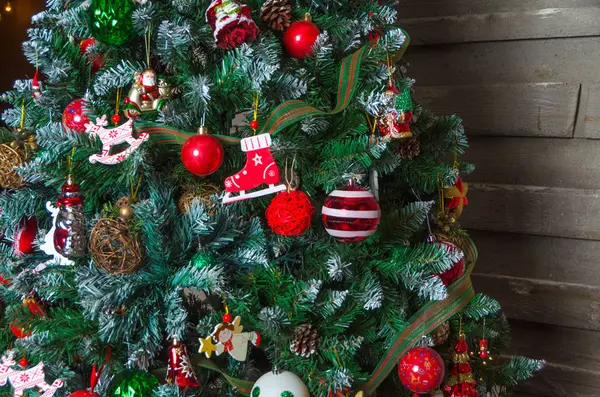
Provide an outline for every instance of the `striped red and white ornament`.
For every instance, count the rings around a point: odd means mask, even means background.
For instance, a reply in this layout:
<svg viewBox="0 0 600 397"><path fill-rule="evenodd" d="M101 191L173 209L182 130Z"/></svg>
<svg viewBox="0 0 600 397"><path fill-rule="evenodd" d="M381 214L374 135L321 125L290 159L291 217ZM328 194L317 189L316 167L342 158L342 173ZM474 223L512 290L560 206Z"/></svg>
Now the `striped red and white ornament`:
<svg viewBox="0 0 600 397"><path fill-rule="evenodd" d="M380 207L373 193L362 187L351 185L345 188L333 191L326 200L322 208L322 218L326 231L341 242L350 243L359 242L364 240L375 233L379 224L381 215Z"/></svg>

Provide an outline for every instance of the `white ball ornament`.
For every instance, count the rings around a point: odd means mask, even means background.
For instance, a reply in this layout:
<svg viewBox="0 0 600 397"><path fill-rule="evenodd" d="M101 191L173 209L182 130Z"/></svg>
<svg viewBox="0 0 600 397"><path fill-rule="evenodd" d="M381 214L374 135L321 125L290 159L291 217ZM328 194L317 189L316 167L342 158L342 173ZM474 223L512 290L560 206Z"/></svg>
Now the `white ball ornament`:
<svg viewBox="0 0 600 397"><path fill-rule="evenodd" d="M251 392L251 397L311 397L307 387L303 382L299 376L287 371L276 371L274 372L269 372L260 377L254 385Z"/></svg>

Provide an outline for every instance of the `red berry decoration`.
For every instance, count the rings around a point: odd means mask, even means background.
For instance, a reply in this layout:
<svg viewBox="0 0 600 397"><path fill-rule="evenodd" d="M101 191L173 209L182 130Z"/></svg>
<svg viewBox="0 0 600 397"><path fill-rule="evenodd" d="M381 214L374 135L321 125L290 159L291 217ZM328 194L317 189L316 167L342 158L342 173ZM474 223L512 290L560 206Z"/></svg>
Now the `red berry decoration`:
<svg viewBox="0 0 600 397"><path fill-rule="evenodd" d="M116 114L115 114L111 116L111 120L115 125L119 123L121 119L120 115Z"/></svg>
<svg viewBox="0 0 600 397"><path fill-rule="evenodd" d="M449 286L451 284L463 275L465 270L465 263L464 256L461 250L453 244L445 241L441 242L444 244L450 252L461 255L459 261L455 261L452 267L439 275L441 279L445 286Z"/></svg>
<svg viewBox="0 0 600 397"><path fill-rule="evenodd" d="M309 14L307 14L304 20L295 22L285 31L283 40L287 52L293 57L299 59L303 59L313 54L313 47L320 33L319 28L312 22Z"/></svg>
<svg viewBox="0 0 600 397"><path fill-rule="evenodd" d="M254 130L257 130L259 126L259 124L257 120L253 120L249 123L250 127Z"/></svg>
<svg viewBox="0 0 600 397"><path fill-rule="evenodd" d="M341 242L350 243L362 241L374 234L380 221L381 214L380 207L374 195L368 190L362 187L351 185L345 188L333 191L326 200L322 209L322 219L327 232Z"/></svg>
<svg viewBox="0 0 600 397"><path fill-rule="evenodd" d="M222 321L225 323L231 323L233 319L232 315L229 313L227 313L222 316Z"/></svg>
<svg viewBox="0 0 600 397"><path fill-rule="evenodd" d="M400 380L404 387L414 393L428 393L432 392L440 386L443 380L445 371L444 361L436 351L428 347L416 347L407 351L398 364L398 372Z"/></svg>
<svg viewBox="0 0 600 397"><path fill-rule="evenodd" d="M79 133L85 133L85 124L89 123L89 118L84 114L84 109L85 100L81 99L78 99L71 102L65 109L62 116L62 120L63 126Z"/></svg>
<svg viewBox="0 0 600 397"><path fill-rule="evenodd" d="M198 134L188 138L182 148L181 155L182 162L186 169L192 173L199 176L206 176L211 174L218 170L223 161L224 155L224 151L222 146L218 139L213 136L208 134L206 127L200 127Z"/></svg>
<svg viewBox="0 0 600 397"><path fill-rule="evenodd" d="M269 206L266 211L266 216L269 227L277 234L285 236L297 236L309 229L312 216L314 212L312 205L309 198L303 191L293 191L287 192L282 192L276 195Z"/></svg>
<svg viewBox="0 0 600 397"><path fill-rule="evenodd" d="M28 360L25 358L21 358L19 361L19 365L24 368L27 367L28 363Z"/></svg>
<svg viewBox="0 0 600 397"><path fill-rule="evenodd" d="M14 236L14 251L16 256L21 257L26 254L32 253L34 249L33 247L33 243L37 234L37 222L35 217L28 217L21 220L17 229Z"/></svg>

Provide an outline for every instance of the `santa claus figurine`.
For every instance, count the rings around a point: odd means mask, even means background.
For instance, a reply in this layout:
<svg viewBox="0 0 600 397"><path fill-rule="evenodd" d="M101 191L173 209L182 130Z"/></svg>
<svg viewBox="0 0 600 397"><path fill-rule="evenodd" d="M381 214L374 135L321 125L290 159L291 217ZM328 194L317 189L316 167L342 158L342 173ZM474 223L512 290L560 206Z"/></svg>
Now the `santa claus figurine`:
<svg viewBox="0 0 600 397"><path fill-rule="evenodd" d="M128 96L124 101L126 106L125 109L126 116L129 118L134 118L138 116L140 112L153 111L158 111L171 96L172 88L162 79L158 79L157 74L152 68L148 68L141 73L136 72L134 76L134 82Z"/></svg>

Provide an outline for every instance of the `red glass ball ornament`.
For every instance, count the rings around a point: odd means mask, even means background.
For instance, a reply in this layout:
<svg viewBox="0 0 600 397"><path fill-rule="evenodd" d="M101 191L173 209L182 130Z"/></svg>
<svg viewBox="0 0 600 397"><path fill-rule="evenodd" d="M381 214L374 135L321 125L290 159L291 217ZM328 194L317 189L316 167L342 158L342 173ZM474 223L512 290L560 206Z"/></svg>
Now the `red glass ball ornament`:
<svg viewBox="0 0 600 397"><path fill-rule="evenodd" d="M19 365L24 368L27 367L28 363L28 360L25 358L21 358L19 361Z"/></svg>
<svg viewBox="0 0 600 397"><path fill-rule="evenodd" d="M256 120L252 120L249 124L252 129L254 130L258 129L259 125L258 121Z"/></svg>
<svg viewBox="0 0 600 397"><path fill-rule="evenodd" d="M457 261L455 261L452 267L439 275L441 279L445 286L448 286L454 282L464 274L465 268L465 263L464 256L459 248L453 244L449 242L443 241L442 244L444 244L450 252L460 254L461 258Z"/></svg>
<svg viewBox="0 0 600 397"><path fill-rule="evenodd" d="M86 390L78 390L80 391L76 391L70 394L68 397L99 397L101 396L92 391Z"/></svg>
<svg viewBox="0 0 600 397"><path fill-rule="evenodd" d="M82 99L76 99L69 104L65 109L62 116L62 120L63 126L79 133L85 133L85 124L89 123L89 119L84 112L84 107L85 101Z"/></svg>
<svg viewBox="0 0 600 397"><path fill-rule="evenodd" d="M192 173L199 176L206 176L211 174L218 170L223 161L224 155L224 151L222 146L218 139L206 133L201 133L188 138L182 148L181 155L182 162L186 169Z"/></svg>
<svg viewBox="0 0 600 397"><path fill-rule="evenodd" d="M299 59L303 59L312 54L313 54L313 47L320 33L319 28L313 23L307 20L302 20L294 23L285 31L283 40L287 52L293 57Z"/></svg>
<svg viewBox="0 0 600 397"><path fill-rule="evenodd" d="M231 323L233 319L232 315L229 313L227 313L222 316L222 321L225 323Z"/></svg>
<svg viewBox="0 0 600 397"><path fill-rule="evenodd" d="M362 187L354 186L350 186L343 189L333 191L326 200L322 209L322 219L327 232L341 242L352 243L362 241L374 234L380 221L381 214L380 207L374 195L368 190Z"/></svg>
<svg viewBox="0 0 600 397"><path fill-rule="evenodd" d="M314 212L311 202L307 195L301 191L291 191L289 192L281 192L274 197L266 211L266 216L269 227L277 234L285 236L297 236L309 229L312 216Z"/></svg>
<svg viewBox="0 0 600 397"><path fill-rule="evenodd" d="M26 254L31 254L34 250L33 243L37 234L37 222L35 217L22 218L19 224L15 233L13 241L14 241L13 245L14 251L16 256L21 257Z"/></svg>
<svg viewBox="0 0 600 397"><path fill-rule="evenodd" d="M119 123L121 119L120 115L116 114L114 114L111 116L111 120L114 124L118 124Z"/></svg>
<svg viewBox="0 0 600 397"><path fill-rule="evenodd" d="M398 365L398 372L400 380L404 387L414 393L430 393L439 387L443 381L445 370L444 362L441 356L434 350L428 347L416 347L407 351L401 359Z"/></svg>

